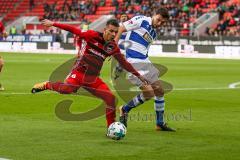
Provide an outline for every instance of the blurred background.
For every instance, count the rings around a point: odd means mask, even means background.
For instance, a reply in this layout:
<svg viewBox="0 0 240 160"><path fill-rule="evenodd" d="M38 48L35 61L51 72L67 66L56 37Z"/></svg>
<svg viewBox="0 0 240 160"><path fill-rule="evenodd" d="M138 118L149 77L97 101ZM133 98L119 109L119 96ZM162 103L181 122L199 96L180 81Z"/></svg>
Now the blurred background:
<svg viewBox="0 0 240 160"><path fill-rule="evenodd" d="M120 20L121 14L127 14L128 18L138 15L142 15L151 16L160 6L169 9L170 19L163 27L158 28L158 37L150 49L150 56L168 55L169 56L186 56L186 54L197 56L209 57L240 58L240 0L57 0L43 0L39 1L35 0L0 0L0 30L1 34L0 41L0 47L1 51L22 52L51 52L72 53L76 52L76 48L74 44L74 36L70 33L53 28L45 28L39 23L44 18L74 25L80 28L84 31L91 29L102 31L107 20L114 17Z"/></svg>
<svg viewBox="0 0 240 160"><path fill-rule="evenodd" d="M0 153L0 160L79 160L164 160L239 160L240 120L240 37L240 0L0 0ZM158 33L157 40L151 45L149 53L150 58L153 63L162 67L160 79L173 85L173 90L165 96L166 100L166 121L178 131L172 134L160 132L155 132L155 120L152 115L156 115L152 99L145 103L131 113L127 135L123 141L115 142L105 137L106 129L104 116L88 121L81 122L63 121L57 117L55 111L57 104L66 100L73 100L70 111L77 114L91 111L101 104L101 100L82 95L64 95L51 92L44 92L36 95L30 92L34 84L48 80L61 68L75 56L78 48L75 44L79 39L70 33L53 27L49 28L43 27L40 22L45 18L73 25L80 28L84 31L91 29L102 31L107 20L114 17L120 20L123 14L127 14L128 18L138 15L150 16L160 7L167 7L171 19L162 27L157 29ZM101 73L101 78L107 83L118 99L118 107L124 104L135 95L137 88L130 88L131 92L123 95L119 93L129 89L129 85L118 87L111 77L113 65L112 61L106 60ZM126 82L119 78L119 82ZM64 74L59 74L62 78Z"/></svg>

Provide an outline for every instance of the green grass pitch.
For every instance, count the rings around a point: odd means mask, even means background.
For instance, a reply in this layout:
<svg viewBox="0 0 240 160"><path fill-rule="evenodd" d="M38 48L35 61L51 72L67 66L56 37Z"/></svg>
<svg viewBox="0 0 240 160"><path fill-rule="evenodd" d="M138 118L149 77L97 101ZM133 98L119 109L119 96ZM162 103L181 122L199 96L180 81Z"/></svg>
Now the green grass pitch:
<svg viewBox="0 0 240 160"><path fill-rule="evenodd" d="M159 63L165 66L169 69L162 79L173 84L175 90L166 95L166 112L169 125L177 129L177 133L156 132L154 119L145 116L147 115L154 115L153 105L153 101L149 101L131 112L132 115L126 137L120 141L114 141L105 137L105 116L100 117L89 121L80 122L76 121L75 122L63 121L57 118L54 111L56 103L66 98L74 100L71 110L75 113L84 112L101 103L101 100L90 98L84 96L62 95L49 91L33 95L30 92L31 88L35 83L47 80L54 69L72 57L74 55L21 54L5 53L1 53L5 60L5 64L3 72L0 76L0 83L2 83L6 90L0 92L0 159L5 158L15 160L119 160L127 159L128 160L170 160L175 159L179 160L184 159L192 160L215 159L221 160L228 159L239 159L240 137L240 87L233 89L228 88L229 84L240 81L240 60L195 59L165 58L150 58L155 63ZM110 63L106 61L102 71L101 76L110 86ZM118 106L122 104L123 100L119 100Z"/></svg>

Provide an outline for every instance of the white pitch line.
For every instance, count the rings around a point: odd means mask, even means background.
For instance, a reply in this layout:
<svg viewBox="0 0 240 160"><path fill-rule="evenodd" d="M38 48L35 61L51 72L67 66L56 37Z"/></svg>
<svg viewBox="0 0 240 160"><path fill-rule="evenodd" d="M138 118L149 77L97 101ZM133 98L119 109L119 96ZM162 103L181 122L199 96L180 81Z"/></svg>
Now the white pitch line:
<svg viewBox="0 0 240 160"><path fill-rule="evenodd" d="M29 95L33 93L27 93L21 92L23 93L19 92L15 92L9 93L5 93L1 91L0 94L1 95ZM0 158L0 160L1 160L1 159Z"/></svg>
<svg viewBox="0 0 240 160"><path fill-rule="evenodd" d="M218 87L214 88L174 88L171 90L176 91L184 91L199 90L229 90L236 89L240 89L240 87L233 88L223 87ZM141 91L138 89L133 89L130 91Z"/></svg>
<svg viewBox="0 0 240 160"><path fill-rule="evenodd" d="M0 159L1 160L9 160L11 159L1 158Z"/></svg>
<svg viewBox="0 0 240 160"><path fill-rule="evenodd" d="M185 91L200 90L233 90L240 89L240 87L231 88L225 87L220 87L216 88L174 88L173 91ZM5 94L3 90L2 92L1 90L0 95L32 95L32 93L22 92L9 92L11 93L7 92L9 93L5 92ZM57 94L54 92L48 92L44 93L40 93L40 95L47 94ZM132 89L134 90L130 90L133 91L139 91L139 89ZM116 90L118 91L125 91L127 90ZM117 91L115 90L111 89L113 90L110 91Z"/></svg>
<svg viewBox="0 0 240 160"><path fill-rule="evenodd" d="M33 93L25 92L5 92L5 94L3 90L2 92L1 90L0 95L33 95ZM40 93L43 94L52 94L49 92L45 93ZM1 159L0 158L0 160L1 160Z"/></svg>
<svg viewBox="0 0 240 160"><path fill-rule="evenodd" d="M43 62L49 62L54 60L48 59L36 60L34 59L30 60L26 60L22 59L24 60L7 60L4 62L14 62L12 63L19 62L17 63L26 62L36 63Z"/></svg>
<svg viewBox="0 0 240 160"><path fill-rule="evenodd" d="M229 88L238 88L236 86L240 85L240 82L234 82L236 83L231 83L229 86Z"/></svg>
<svg viewBox="0 0 240 160"><path fill-rule="evenodd" d="M176 88L172 90L176 90L183 91L188 90L225 90L236 89L240 89L240 88L234 88L222 87L219 87L215 88Z"/></svg>

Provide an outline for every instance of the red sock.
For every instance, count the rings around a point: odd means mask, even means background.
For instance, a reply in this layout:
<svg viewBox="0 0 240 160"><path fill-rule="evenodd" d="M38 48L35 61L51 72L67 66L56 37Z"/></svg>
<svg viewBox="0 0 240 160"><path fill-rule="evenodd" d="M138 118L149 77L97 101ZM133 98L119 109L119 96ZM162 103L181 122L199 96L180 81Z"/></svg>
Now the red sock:
<svg viewBox="0 0 240 160"><path fill-rule="evenodd" d="M114 110L111 106L111 108L107 107L106 109L106 113L107 127L109 127L114 121L115 123L115 118L116 116L115 111L115 107Z"/></svg>
<svg viewBox="0 0 240 160"><path fill-rule="evenodd" d="M46 87L48 90L52 90L58 92L62 94L69 94L71 93L76 92L79 87L75 86L74 86L70 84L59 82L47 82Z"/></svg>
<svg viewBox="0 0 240 160"><path fill-rule="evenodd" d="M115 123L116 112L115 114L116 110L115 101L115 97L109 89L106 84L101 84L103 85L98 86L97 90L95 90L94 95L104 100L104 101L106 105L106 110L105 108L106 115L107 127L109 127L114 121Z"/></svg>

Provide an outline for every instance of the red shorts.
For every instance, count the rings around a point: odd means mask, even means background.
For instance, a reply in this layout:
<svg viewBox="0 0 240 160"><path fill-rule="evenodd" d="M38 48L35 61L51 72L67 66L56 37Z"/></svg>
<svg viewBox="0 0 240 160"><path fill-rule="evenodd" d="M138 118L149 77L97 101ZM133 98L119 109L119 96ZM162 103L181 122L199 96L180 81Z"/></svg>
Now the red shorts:
<svg viewBox="0 0 240 160"><path fill-rule="evenodd" d="M87 74L80 72L82 71L73 70L67 77L65 80L64 86L62 88L62 93L69 93L74 92L76 93L80 87L82 87L91 93L95 96L102 99L106 104L106 112L107 126L108 126L114 122L115 122L116 113L115 101L115 97L112 93L110 89L108 87L99 77L90 75L85 75ZM60 88L62 87L57 87Z"/></svg>
<svg viewBox="0 0 240 160"><path fill-rule="evenodd" d="M77 71L78 70L73 70L67 77L65 80L65 83L69 84L68 85L76 87L77 89L81 87L82 87L90 91L95 90L101 90L111 92L106 83L102 81L99 77L91 75L86 75L85 73Z"/></svg>

